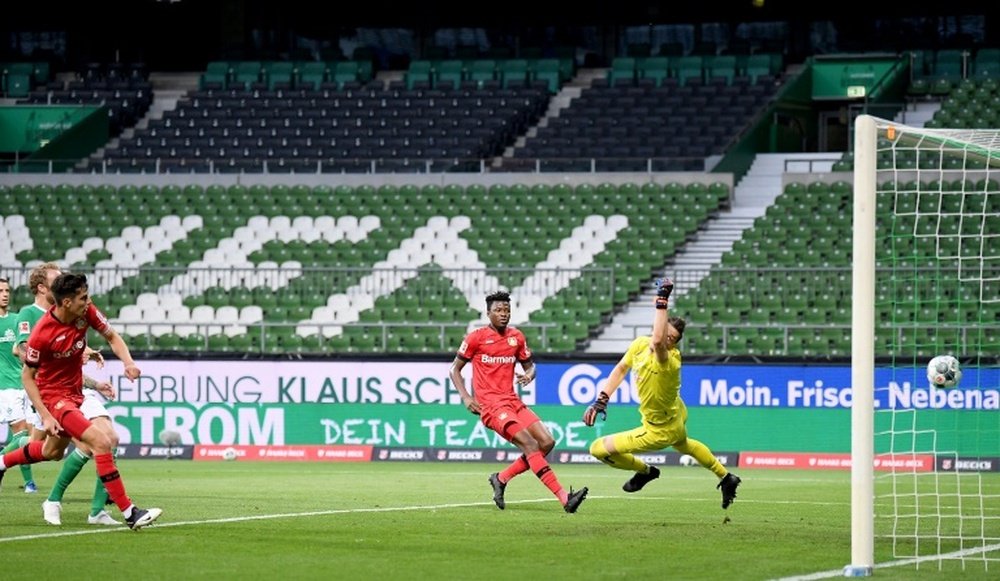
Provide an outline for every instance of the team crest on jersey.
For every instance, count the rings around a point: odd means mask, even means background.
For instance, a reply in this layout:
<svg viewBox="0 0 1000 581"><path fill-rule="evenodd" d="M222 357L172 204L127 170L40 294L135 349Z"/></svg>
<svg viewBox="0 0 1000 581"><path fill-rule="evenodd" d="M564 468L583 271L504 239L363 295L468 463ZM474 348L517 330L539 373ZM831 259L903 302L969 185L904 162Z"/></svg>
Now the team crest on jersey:
<svg viewBox="0 0 1000 581"><path fill-rule="evenodd" d="M507 339L507 341L508 345L516 347L517 345L517 339L513 337L511 337Z"/></svg>
<svg viewBox="0 0 1000 581"><path fill-rule="evenodd" d="M25 334L30 333L30 323L27 321L21 321L18 325L18 330L19 334Z"/></svg>

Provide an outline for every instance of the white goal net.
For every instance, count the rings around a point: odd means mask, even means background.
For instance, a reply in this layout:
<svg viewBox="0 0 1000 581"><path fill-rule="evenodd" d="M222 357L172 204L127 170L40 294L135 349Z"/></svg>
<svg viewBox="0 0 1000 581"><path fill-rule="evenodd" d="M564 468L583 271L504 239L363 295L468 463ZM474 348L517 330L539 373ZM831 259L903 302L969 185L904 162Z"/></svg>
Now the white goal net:
<svg viewBox="0 0 1000 581"><path fill-rule="evenodd" d="M909 127L863 115L856 123L855 164L852 382L856 399L852 415L852 558L849 572L862 575L879 563L956 572L972 569L1000 573L1000 299L1000 130L938 130ZM936 355L955 355L964 373L957 387L943 388L929 386L926 364Z"/></svg>

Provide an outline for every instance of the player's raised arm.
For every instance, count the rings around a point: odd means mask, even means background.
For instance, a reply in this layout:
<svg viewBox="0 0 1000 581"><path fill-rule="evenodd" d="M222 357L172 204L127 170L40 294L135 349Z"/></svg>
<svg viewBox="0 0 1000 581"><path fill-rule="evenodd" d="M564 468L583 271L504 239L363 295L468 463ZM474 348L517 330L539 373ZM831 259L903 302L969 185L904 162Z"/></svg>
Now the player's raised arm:
<svg viewBox="0 0 1000 581"><path fill-rule="evenodd" d="M657 279L657 295L654 302L655 308L650 345L650 349L654 352L657 359L661 363L666 361L671 344L668 338L668 300L673 289L674 285L670 278Z"/></svg>

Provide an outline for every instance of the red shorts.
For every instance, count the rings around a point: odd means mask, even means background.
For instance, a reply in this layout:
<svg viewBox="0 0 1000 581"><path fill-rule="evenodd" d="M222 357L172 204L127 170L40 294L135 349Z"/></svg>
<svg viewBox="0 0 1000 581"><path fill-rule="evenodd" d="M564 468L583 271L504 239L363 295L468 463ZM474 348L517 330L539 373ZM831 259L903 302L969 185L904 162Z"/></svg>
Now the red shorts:
<svg viewBox="0 0 1000 581"><path fill-rule="evenodd" d="M481 420L484 425L496 432L509 442L513 442L514 435L535 423L541 421L539 417L523 403L518 401L498 403L489 407L481 406Z"/></svg>
<svg viewBox="0 0 1000 581"><path fill-rule="evenodd" d="M64 437L69 436L80 440L84 431L89 428L92 424L81 411L77 403L69 399L64 399L45 400L46 407L62 428L59 435Z"/></svg>

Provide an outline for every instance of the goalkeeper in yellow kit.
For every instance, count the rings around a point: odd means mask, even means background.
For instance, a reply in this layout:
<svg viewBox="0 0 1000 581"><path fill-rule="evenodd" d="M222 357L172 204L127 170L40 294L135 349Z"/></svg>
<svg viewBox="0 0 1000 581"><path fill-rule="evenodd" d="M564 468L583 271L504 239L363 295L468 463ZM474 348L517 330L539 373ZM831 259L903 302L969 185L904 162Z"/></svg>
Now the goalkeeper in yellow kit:
<svg viewBox="0 0 1000 581"><path fill-rule="evenodd" d="M687 409L680 395L680 378L681 356L677 346L683 335L685 320L679 317L668 317L668 300L673 288L671 279L660 279L658 283L652 334L635 339L614 369L595 402L587 408L582 421L591 427L599 415L606 419L606 408L610 397L619 386L630 369L634 370L642 425L634 429L605 436L592 442L589 453L611 467L636 472L622 487L627 492L636 492L660 475L660 470L635 457L633 453L659 450L669 447L691 456L721 479L717 487L722 492L722 508L726 509L735 500L740 478L729 472L703 443L688 437L686 430Z"/></svg>

